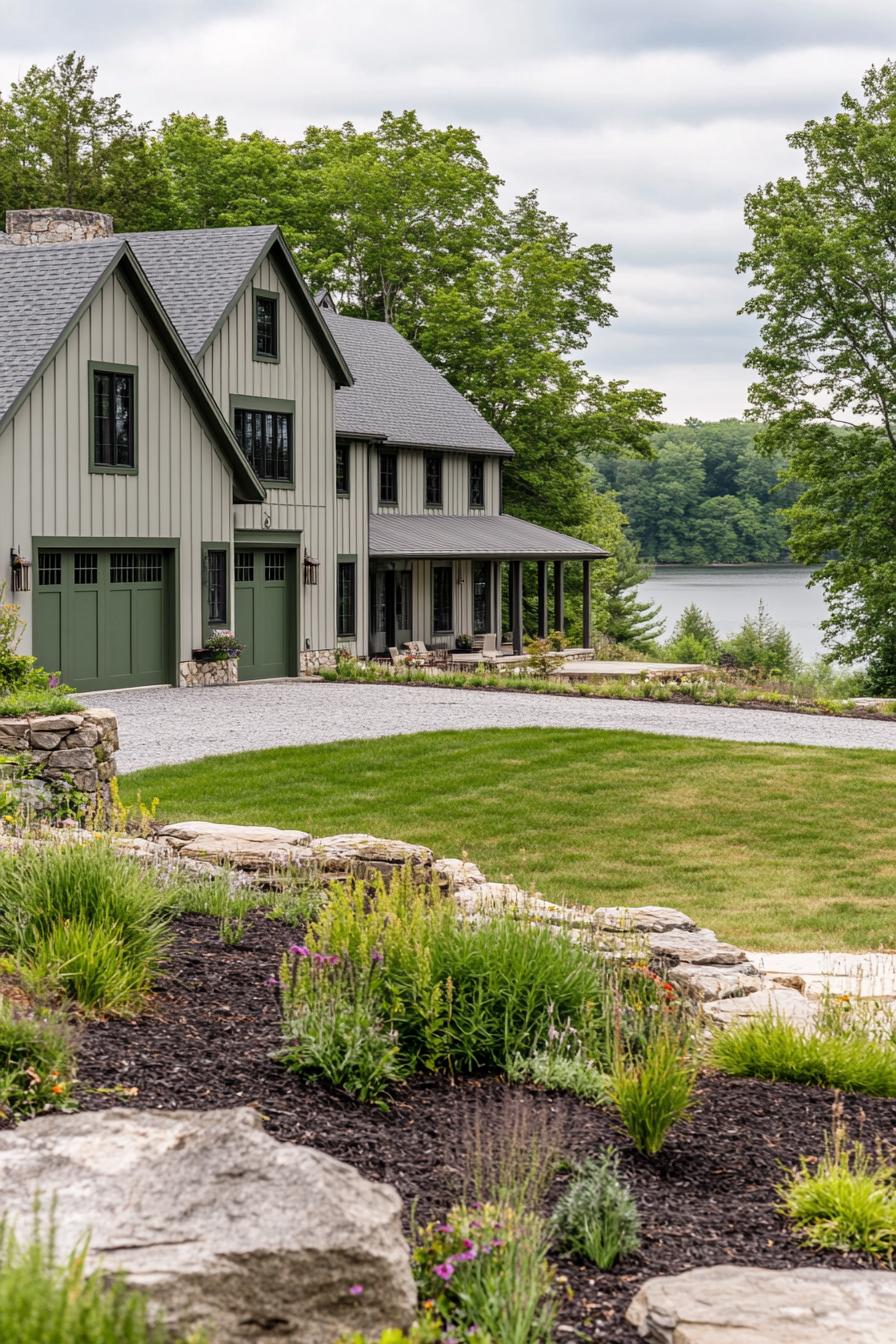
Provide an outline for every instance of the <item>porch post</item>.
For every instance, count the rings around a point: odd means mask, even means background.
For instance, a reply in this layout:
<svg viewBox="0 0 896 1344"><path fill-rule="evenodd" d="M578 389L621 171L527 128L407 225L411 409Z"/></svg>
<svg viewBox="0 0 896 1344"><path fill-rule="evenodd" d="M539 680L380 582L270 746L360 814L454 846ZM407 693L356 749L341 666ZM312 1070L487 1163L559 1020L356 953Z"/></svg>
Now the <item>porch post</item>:
<svg viewBox="0 0 896 1344"><path fill-rule="evenodd" d="M592 615L592 577L591 562L588 558L582 561L583 567L583 645L587 648L591 647L592 641L591 621Z"/></svg>
<svg viewBox="0 0 896 1344"><path fill-rule="evenodd" d="M503 637L502 582L502 561L492 561L492 598L491 623L497 634L497 647L500 652Z"/></svg>
<svg viewBox="0 0 896 1344"><path fill-rule="evenodd" d="M539 561L537 565L537 607L538 637L542 639L546 638L548 634L547 572L547 561Z"/></svg>
<svg viewBox="0 0 896 1344"><path fill-rule="evenodd" d="M554 573L554 629L562 633L564 629L565 616L564 603L564 561L556 560L553 565Z"/></svg>
<svg viewBox="0 0 896 1344"><path fill-rule="evenodd" d="M523 571L522 562L518 560L510 561L510 598L513 639L513 651L515 655L521 655L523 651L523 594L522 587Z"/></svg>

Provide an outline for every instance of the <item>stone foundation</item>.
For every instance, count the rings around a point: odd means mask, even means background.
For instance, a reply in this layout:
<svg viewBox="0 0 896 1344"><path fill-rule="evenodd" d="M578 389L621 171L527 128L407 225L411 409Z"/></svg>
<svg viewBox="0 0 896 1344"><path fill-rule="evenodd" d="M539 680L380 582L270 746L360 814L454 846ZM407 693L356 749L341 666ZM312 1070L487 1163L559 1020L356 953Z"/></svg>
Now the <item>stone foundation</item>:
<svg viewBox="0 0 896 1344"><path fill-rule="evenodd" d="M189 660L179 663L178 674L178 683L181 688L189 688L234 685L238 684L238 659L228 659L221 661L205 661Z"/></svg>
<svg viewBox="0 0 896 1344"><path fill-rule="evenodd" d="M300 672L304 674L313 674L324 668L335 668L337 664L336 650L328 649L321 650L303 650L300 654Z"/></svg>
<svg viewBox="0 0 896 1344"><path fill-rule="evenodd" d="M0 719L0 754L11 756L27 755L39 768L36 778L47 783L51 790L67 783L93 800L99 797L107 806L110 802L109 782L116 773L115 754L119 746L117 721L113 711L101 708L65 714L17 719ZM39 802L35 799L35 806L39 811Z"/></svg>

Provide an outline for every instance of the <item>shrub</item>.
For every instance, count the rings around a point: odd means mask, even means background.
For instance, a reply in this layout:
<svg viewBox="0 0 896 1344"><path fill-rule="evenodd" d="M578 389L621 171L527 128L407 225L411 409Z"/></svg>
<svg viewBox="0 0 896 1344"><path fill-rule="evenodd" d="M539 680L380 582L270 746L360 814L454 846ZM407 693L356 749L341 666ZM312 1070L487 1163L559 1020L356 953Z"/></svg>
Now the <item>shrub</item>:
<svg viewBox="0 0 896 1344"><path fill-rule="evenodd" d="M843 1127L838 1124L821 1160L801 1159L799 1166L778 1189L782 1202L782 1210L798 1227L809 1244L825 1249L860 1251L891 1262L896 1251L896 1169L879 1155L872 1156L860 1141L848 1144Z"/></svg>
<svg viewBox="0 0 896 1344"><path fill-rule="evenodd" d="M64 687L49 688L25 686L0 694L0 717L13 718L78 712L84 708L72 696L68 688Z"/></svg>
<svg viewBox="0 0 896 1344"><path fill-rule="evenodd" d="M552 1340L555 1311L551 1272L547 1263L548 1237L545 1221L532 1212L521 1213L510 1208L489 1204L473 1209L460 1205L451 1210L444 1221L419 1229L412 1263L421 1298L432 1302L447 1334L453 1338L470 1334L486 1344L548 1344Z"/></svg>
<svg viewBox="0 0 896 1344"><path fill-rule="evenodd" d="M70 1034L63 1021L50 1015L40 1016L20 1013L0 995L0 1118L18 1118L31 1116L53 1109L65 1109L70 1102L73 1056Z"/></svg>
<svg viewBox="0 0 896 1344"><path fill-rule="evenodd" d="M578 1170L556 1206L552 1221L552 1228L555 1240L562 1249L585 1257L603 1271L609 1270L620 1258L637 1250L640 1243L640 1224L636 1206L630 1191L619 1179L617 1154L609 1147L598 1159L588 1159Z"/></svg>
<svg viewBox="0 0 896 1344"><path fill-rule="evenodd" d="M26 982L51 986L86 1011L124 1013L139 1007L150 987L168 940L166 898L159 885L133 861L122 857L103 842L25 848L15 855L0 855L0 947L13 955Z"/></svg>
<svg viewBox="0 0 896 1344"><path fill-rule="evenodd" d="M730 1075L784 1080L888 1097L896 1096L896 1049L890 1042L870 1039L862 1030L837 1030L828 1019L828 1030L813 1034L769 1014L721 1033L713 1041L711 1060L715 1067Z"/></svg>
<svg viewBox="0 0 896 1344"><path fill-rule="evenodd" d="M24 1344L166 1344L170 1337L161 1323L151 1324L145 1297L126 1290L119 1282L108 1283L101 1272L85 1273L86 1247L77 1248L63 1262L58 1260L53 1232L40 1236L35 1228L34 1238L23 1246L9 1227L0 1222L0 1340ZM192 1336L192 1344L202 1344L198 1336Z"/></svg>
<svg viewBox="0 0 896 1344"><path fill-rule="evenodd" d="M507 1063L506 1072L509 1079L515 1082L527 1081L550 1090L566 1091L598 1103L608 1100L607 1076L587 1054L581 1033L568 1020L561 1026L557 1026L552 1004L550 1005L548 1026L543 1045L526 1056L518 1053Z"/></svg>
<svg viewBox="0 0 896 1344"><path fill-rule="evenodd" d="M294 946L282 964L278 985L284 1033L290 1043L277 1056L293 1071L312 1077L321 1078L362 1101L383 1104L381 1098L388 1086L403 1076L396 1035L383 1020L378 992L379 966L374 962L365 975L337 954L329 955L309 951L305 946Z"/></svg>
<svg viewBox="0 0 896 1344"><path fill-rule="evenodd" d="M559 1016L581 1027L605 1007L607 972L586 948L563 936L507 915L477 923L459 921L453 900L437 891L415 886L409 872L403 872L387 887L379 880L370 895L361 881L334 887L329 903L307 932L308 948L324 955L335 953L359 969L378 965L379 996L398 1035L402 1056L410 1070L446 1068L464 1072L488 1068L499 1072L516 1052L526 1053L535 1044L552 1005Z"/></svg>
<svg viewBox="0 0 896 1344"><path fill-rule="evenodd" d="M783 626L773 622L761 600L756 617L747 616L738 632L721 646L721 651L733 660L735 666L760 672L766 676L787 676L796 671L799 659L791 637Z"/></svg>
<svg viewBox="0 0 896 1344"><path fill-rule="evenodd" d="M645 1040L641 1053L634 1054L623 1046L619 1051L610 1076L609 1089L610 1098L635 1148L644 1154L653 1155L660 1151L672 1126L685 1115L690 1107L696 1076L696 1065L690 1051L690 1043L684 1030L676 1024L664 1024Z"/></svg>
<svg viewBox="0 0 896 1344"><path fill-rule="evenodd" d="M691 639L713 655L717 653L719 642L719 632L709 614L691 603L684 608L673 629L671 638L673 643L683 639Z"/></svg>

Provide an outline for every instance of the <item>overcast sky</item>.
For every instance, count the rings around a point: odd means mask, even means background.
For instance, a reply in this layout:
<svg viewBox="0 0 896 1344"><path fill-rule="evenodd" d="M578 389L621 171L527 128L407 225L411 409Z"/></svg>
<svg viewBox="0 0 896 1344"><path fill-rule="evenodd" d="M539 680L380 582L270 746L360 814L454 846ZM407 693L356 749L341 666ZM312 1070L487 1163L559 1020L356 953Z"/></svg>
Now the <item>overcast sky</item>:
<svg viewBox="0 0 896 1344"><path fill-rule="evenodd" d="M99 66L102 92L118 91L136 118L156 121L172 110L223 114L234 132L255 129L293 139L310 123L372 125L383 109L417 108L425 122L475 127L493 169L506 180L508 195L538 187L545 207L569 220L583 241L612 242L616 263L612 296L620 318L594 339L587 358L597 372L664 390L671 419L741 414L748 379L741 362L753 339L752 325L735 314L746 292L734 266L747 237L742 222L743 196L761 182L798 168L783 137L809 117L835 111L843 90L858 89L863 70L896 54L896 7L891 0L623 0L347 0L132 0L115 7L102 0L45 0L35 9L0 0L0 89L34 63L48 64L61 52L75 48Z"/></svg>

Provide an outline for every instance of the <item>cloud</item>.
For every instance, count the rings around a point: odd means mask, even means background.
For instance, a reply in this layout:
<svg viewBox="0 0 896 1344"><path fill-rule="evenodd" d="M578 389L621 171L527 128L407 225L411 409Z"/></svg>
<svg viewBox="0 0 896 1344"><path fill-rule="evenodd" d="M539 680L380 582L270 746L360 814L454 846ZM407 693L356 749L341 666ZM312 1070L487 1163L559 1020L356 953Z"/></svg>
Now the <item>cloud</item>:
<svg viewBox="0 0 896 1344"><path fill-rule="evenodd" d="M587 357L600 372L666 390L675 416L741 412L748 380L741 360L756 338L753 323L737 315L747 284L735 271L738 254L749 241L742 219L743 197L768 179L798 171L799 159L786 145L786 133L811 118L836 112L844 89L858 90L864 69L887 58L894 33L892 0L754 0L750 7L725 0L613 0L446 0L435 6L412 0L365 0L335 11L331 0L137 0L112 11L104 0L46 0L38 33L30 10L5 13L0 90L34 61L45 64L74 47L99 66L102 92L118 92L136 118L156 121L172 110L222 113L235 133L257 128L290 140L310 123L374 125L382 110L415 107L428 123L474 126L493 169L505 179L507 197L538 186L544 206L569 221L583 242L612 242L616 266L611 295L620 319L594 335Z"/></svg>

